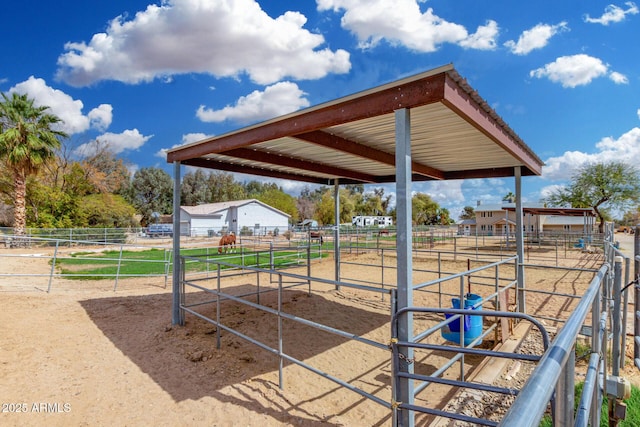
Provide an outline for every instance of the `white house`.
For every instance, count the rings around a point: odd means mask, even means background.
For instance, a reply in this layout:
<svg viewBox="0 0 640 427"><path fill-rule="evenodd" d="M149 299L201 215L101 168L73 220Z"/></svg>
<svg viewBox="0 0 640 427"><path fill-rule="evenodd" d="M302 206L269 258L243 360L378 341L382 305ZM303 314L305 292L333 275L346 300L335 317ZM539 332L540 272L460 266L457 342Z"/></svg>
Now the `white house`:
<svg viewBox="0 0 640 427"><path fill-rule="evenodd" d="M232 232L236 234L265 235L271 233L275 234L285 232L289 227L290 215L259 201L255 199L231 201L193 206L181 206L180 219L180 231L182 235L199 236L210 236L222 234L226 232Z"/></svg>

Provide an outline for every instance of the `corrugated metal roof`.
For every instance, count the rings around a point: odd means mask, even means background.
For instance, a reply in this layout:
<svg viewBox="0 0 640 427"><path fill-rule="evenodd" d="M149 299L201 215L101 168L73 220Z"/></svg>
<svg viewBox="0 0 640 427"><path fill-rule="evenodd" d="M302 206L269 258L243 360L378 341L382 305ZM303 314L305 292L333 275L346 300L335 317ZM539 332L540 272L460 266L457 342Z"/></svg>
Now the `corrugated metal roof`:
<svg viewBox="0 0 640 427"><path fill-rule="evenodd" d="M194 206L180 206L183 210L191 215L212 215L226 210L232 207L239 207L253 203L259 204L265 207L281 214L284 216L290 217L290 215L256 199L246 199L244 200L239 200L205 204Z"/></svg>
<svg viewBox="0 0 640 427"><path fill-rule="evenodd" d="M179 161L183 164L271 177L327 184L338 178L341 184L395 182L396 109L409 108L411 120L411 148L413 180L424 180L514 176L514 166L521 166L522 175L540 175L543 163L535 154L466 82L450 64L420 74L219 136L170 150L167 157L168 162Z"/></svg>

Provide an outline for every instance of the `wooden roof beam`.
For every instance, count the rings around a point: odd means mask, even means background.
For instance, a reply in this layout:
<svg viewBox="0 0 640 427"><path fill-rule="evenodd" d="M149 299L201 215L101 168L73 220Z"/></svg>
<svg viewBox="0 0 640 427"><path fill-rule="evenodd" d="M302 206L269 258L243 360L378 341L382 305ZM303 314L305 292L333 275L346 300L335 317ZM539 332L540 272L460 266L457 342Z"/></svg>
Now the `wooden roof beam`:
<svg viewBox="0 0 640 427"><path fill-rule="evenodd" d="M182 161L181 164L191 166L220 170L230 172L241 173L275 178L279 179L306 182L323 185L332 185L331 178L322 178L314 176L301 175L277 171L269 169L262 169L249 166L245 166L221 161L203 158L194 158ZM354 183L349 180L345 180L344 183Z"/></svg>
<svg viewBox="0 0 640 427"><path fill-rule="evenodd" d="M312 131L292 136L296 138L325 147L344 152L379 162L385 164L395 166L395 155L363 145L345 138L322 131ZM440 180L444 178L444 173L439 170L416 162L412 162L412 172L434 179Z"/></svg>
<svg viewBox="0 0 640 427"><path fill-rule="evenodd" d="M263 151L244 148L239 148L220 153L220 154L243 159L299 169L321 173L338 177L348 178L365 183L372 183L376 182L376 177L372 175L351 170L315 162L310 162L305 160L278 155L273 154Z"/></svg>

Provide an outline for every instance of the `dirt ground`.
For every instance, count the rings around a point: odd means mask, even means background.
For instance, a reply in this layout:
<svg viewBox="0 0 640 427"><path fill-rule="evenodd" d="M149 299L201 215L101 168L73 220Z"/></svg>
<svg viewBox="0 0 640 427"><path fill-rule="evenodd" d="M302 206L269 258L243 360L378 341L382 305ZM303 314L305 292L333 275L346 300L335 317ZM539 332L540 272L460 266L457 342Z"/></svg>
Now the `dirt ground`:
<svg viewBox="0 0 640 427"><path fill-rule="evenodd" d="M283 389L279 388L278 357L223 331L220 350L216 348L215 326L188 314L185 327L171 326L171 293L162 279L132 279L120 284L115 293L113 281L57 282L50 293L45 292L51 267L45 258L16 255L14 250L0 250L0 254L13 256L0 258L0 273L15 275L0 277L0 405L0 425L5 426L249 426L390 426L390 410L292 363L283 363ZM389 402L391 369L387 350L369 348L301 324L285 321L284 343L286 352ZM317 284L310 296L302 286L286 290L281 309L292 315L322 323L383 344L389 341L389 300L345 288L336 291L332 286ZM275 322L264 313L227 300L221 314L222 322L276 347ZM580 295L590 280L588 274L537 269L527 274L527 285ZM552 317L568 313L576 302L540 295L528 299L530 309ZM255 283L243 276L228 285L238 294L255 289ZM364 279L371 270L358 266L343 267L345 276ZM313 274L333 277L332 261L313 265ZM433 354L417 359L417 369L435 370ZM261 304L277 309L276 292L263 294ZM442 397L430 392L420 403L437 405ZM198 312L215 317L215 307L202 305ZM579 262L586 267L598 261L588 253ZM435 304L431 296L418 296L418 303ZM640 384L636 370L628 369L632 382ZM202 293L192 292L189 301L204 300ZM358 262L376 262L367 255L359 255ZM464 271L464 261L447 265ZM260 279L264 287L272 286L266 277ZM418 316L417 323L431 320Z"/></svg>

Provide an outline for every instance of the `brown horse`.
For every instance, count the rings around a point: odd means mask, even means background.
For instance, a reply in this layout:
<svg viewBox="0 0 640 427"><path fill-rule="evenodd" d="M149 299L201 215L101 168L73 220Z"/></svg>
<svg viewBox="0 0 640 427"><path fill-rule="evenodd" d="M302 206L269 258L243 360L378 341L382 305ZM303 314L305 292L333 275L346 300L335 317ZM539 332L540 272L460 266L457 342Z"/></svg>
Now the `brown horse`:
<svg viewBox="0 0 640 427"><path fill-rule="evenodd" d="M218 253L220 254L224 251L226 254L227 250L231 250L229 249L235 249L236 242L236 238L234 234L230 232L230 234L222 236L222 237L219 242Z"/></svg>
<svg viewBox="0 0 640 427"><path fill-rule="evenodd" d="M321 231L310 231L309 235L310 241L317 240L318 240L320 244L323 244L323 232Z"/></svg>

